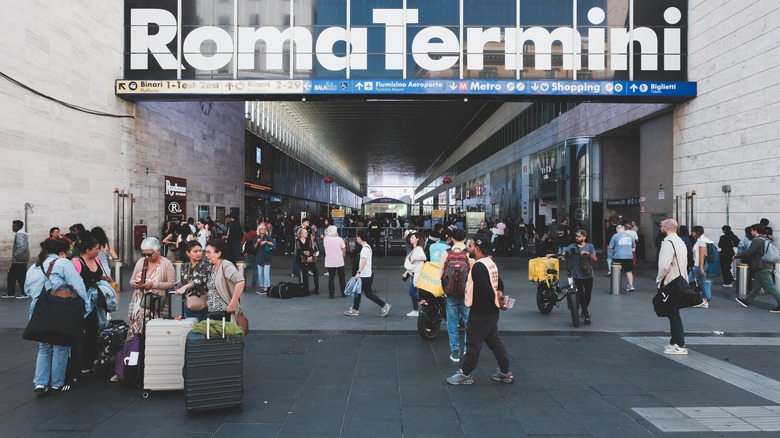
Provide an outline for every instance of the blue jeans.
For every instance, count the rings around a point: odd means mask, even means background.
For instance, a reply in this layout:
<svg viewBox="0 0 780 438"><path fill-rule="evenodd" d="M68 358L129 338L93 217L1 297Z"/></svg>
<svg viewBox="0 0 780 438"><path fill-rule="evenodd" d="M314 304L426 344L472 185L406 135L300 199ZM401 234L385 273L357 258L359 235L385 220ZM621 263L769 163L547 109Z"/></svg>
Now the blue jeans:
<svg viewBox="0 0 780 438"><path fill-rule="evenodd" d="M408 293L412 301L413 309L415 311L419 310L419 306L420 298L419 293L417 287L415 287L413 279L410 279L410 283L408 291Z"/></svg>
<svg viewBox="0 0 780 438"><path fill-rule="evenodd" d="M34 380L34 384L61 388L64 384L68 360L71 347L54 345L46 343L39 342L39 350L37 358Z"/></svg>
<svg viewBox="0 0 780 438"><path fill-rule="evenodd" d="M669 315L668 318L670 322L670 334L671 332L670 344L676 345L680 347L685 347L684 330L682 320L679 313L679 309L674 309L672 314Z"/></svg>
<svg viewBox="0 0 780 438"><path fill-rule="evenodd" d="M256 265L255 273L259 276L259 281L258 285L261 287L271 287L270 278L270 263L265 265Z"/></svg>
<svg viewBox="0 0 780 438"><path fill-rule="evenodd" d="M459 334L458 327L461 320L465 327L468 320L470 308L466 307L464 298L456 298L446 297L446 304L447 326L448 331L450 348L451 351L460 351ZM466 341L464 338L464 345Z"/></svg>
<svg viewBox="0 0 780 438"><path fill-rule="evenodd" d="M701 292L703 298L709 301L711 298L711 284L707 280L706 272L702 276L698 266L694 266L688 277L688 281L691 282L695 278Z"/></svg>
<svg viewBox="0 0 780 438"><path fill-rule="evenodd" d="M250 267L254 265L255 265L255 256L254 254L251 254L247 255L245 260L246 264L246 267ZM256 270L252 270L252 278L251 285L253 286L257 286L258 284L258 273Z"/></svg>

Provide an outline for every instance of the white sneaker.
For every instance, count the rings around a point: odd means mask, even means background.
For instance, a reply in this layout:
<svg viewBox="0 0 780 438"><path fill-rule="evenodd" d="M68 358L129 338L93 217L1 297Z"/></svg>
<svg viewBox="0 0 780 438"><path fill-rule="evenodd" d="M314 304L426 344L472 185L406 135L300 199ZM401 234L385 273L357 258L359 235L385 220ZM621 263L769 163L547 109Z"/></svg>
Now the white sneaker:
<svg viewBox="0 0 780 438"><path fill-rule="evenodd" d="M733 284L723 284L723 288L724 287L730 288L733 287Z"/></svg>
<svg viewBox="0 0 780 438"><path fill-rule="evenodd" d="M417 317L419 315L419 311L415 310L414 310L410 312L405 316L412 317Z"/></svg>
<svg viewBox="0 0 780 438"><path fill-rule="evenodd" d="M698 305L692 306L695 308L705 308L705 309L709 307L708 302L704 302Z"/></svg>
<svg viewBox="0 0 780 438"><path fill-rule="evenodd" d="M688 350L684 347L680 347L675 344L669 346L670 348L664 350L664 354L671 355L686 355L688 354Z"/></svg>
<svg viewBox="0 0 780 438"><path fill-rule="evenodd" d="M381 316L384 317L389 313L391 306L389 303L386 303L385 306L382 307L381 312Z"/></svg>
<svg viewBox="0 0 780 438"><path fill-rule="evenodd" d="M347 316L359 316L359 311L351 308L346 311L343 313Z"/></svg>
<svg viewBox="0 0 780 438"><path fill-rule="evenodd" d="M632 285L627 285L626 287L626 291L635 291L635 287Z"/></svg>

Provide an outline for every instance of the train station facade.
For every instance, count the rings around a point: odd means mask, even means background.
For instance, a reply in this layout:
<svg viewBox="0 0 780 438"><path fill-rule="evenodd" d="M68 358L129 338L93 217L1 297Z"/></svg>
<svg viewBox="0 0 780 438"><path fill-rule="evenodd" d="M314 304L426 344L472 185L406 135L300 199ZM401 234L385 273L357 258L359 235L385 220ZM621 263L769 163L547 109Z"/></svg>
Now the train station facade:
<svg viewBox="0 0 780 438"><path fill-rule="evenodd" d="M333 99L359 99L365 83L443 84L478 83L513 87L514 95L483 90L464 98L505 100L504 104L415 188L415 203L439 203L448 189L453 210L482 209L489 215L539 221L565 216L585 223L595 234L609 216L638 220L643 235L652 236L658 218L677 217L682 223L703 225L709 235L718 235L723 224L739 229L764 217L777 218L780 124L780 6L757 0L735 10L732 5L706 1L563 0L541 11L527 0L407 2L282 1L200 1L185 22L174 1L96 3L77 9L71 4L32 2L6 5L1 29L0 140L3 154L0 191L5 204L0 217L6 223L25 218L32 243L45 239L51 226L65 228L74 223L103 226L118 241L127 240L123 258L131 255L132 226L148 225L148 235L156 235L168 215L217 217L230 212L317 213L324 202L358 209L368 188L317 157L317 133L308 131L287 101L301 100L301 95L260 96L265 103L245 104L259 96L198 94L128 97L117 90L126 81L261 81L274 77L319 87ZM653 82L694 84L695 94L678 99L654 99L652 94L603 94L606 83L638 85ZM308 27L311 51L290 57L284 31ZM247 39L264 39L264 54L247 49L229 38L231 26L242 27ZM127 28L145 15L132 9L144 9L153 29L135 41ZM536 79L560 89L560 94L516 90ZM546 40L530 29L547 29L552 53L524 51ZM416 30L405 47L396 48L393 35L405 26ZM171 207L168 187L184 185L186 197ZM628 37L656 38L653 51L644 43L611 45ZM578 96L569 84L599 85L602 89ZM0 267L10 263L10 236L0 257ZM358 95L339 94L340 78L354 91L361 84ZM459 23L459 10L484 19ZM328 187L321 177L334 174L338 187ZM433 98L465 99L443 90ZM347 25L336 17L348 15L347 4L355 21ZM490 15L483 2L504 13ZM428 18L434 9L445 12L435 20ZM516 44L519 38L530 38L533 44ZM174 37L182 25L187 38ZM142 70L144 60L158 70ZM443 175L453 178L447 187L441 182ZM557 20L556 11L571 18ZM347 40L355 52L345 53Z"/></svg>

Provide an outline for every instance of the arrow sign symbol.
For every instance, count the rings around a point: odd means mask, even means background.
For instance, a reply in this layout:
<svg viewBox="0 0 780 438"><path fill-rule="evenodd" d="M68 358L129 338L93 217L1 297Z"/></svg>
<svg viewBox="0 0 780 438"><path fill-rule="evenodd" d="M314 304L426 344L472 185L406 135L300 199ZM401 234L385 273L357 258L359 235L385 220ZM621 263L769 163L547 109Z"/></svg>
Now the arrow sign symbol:
<svg viewBox="0 0 780 438"><path fill-rule="evenodd" d="M452 91L455 91L458 87L458 85L454 83L451 83L449 87Z"/></svg>
<svg viewBox="0 0 780 438"><path fill-rule="evenodd" d="M125 90L126 88L126 84L122 83L119 84L119 89L121 90Z"/></svg>
<svg viewBox="0 0 780 438"><path fill-rule="evenodd" d="M363 88L363 84L360 82L358 82L355 86L358 90L362 90Z"/></svg>
<svg viewBox="0 0 780 438"><path fill-rule="evenodd" d="M538 89L538 85L535 83L534 82L531 86L531 87L533 91L537 91Z"/></svg>
<svg viewBox="0 0 780 438"><path fill-rule="evenodd" d="M638 88L636 84L632 84L629 88L630 88L632 92L636 92L637 88Z"/></svg>

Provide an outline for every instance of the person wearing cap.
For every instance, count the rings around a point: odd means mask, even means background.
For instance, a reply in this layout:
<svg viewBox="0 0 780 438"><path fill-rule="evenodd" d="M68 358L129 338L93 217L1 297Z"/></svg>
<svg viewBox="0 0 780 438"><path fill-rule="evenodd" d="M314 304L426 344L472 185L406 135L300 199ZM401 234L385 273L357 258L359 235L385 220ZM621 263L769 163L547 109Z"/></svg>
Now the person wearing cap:
<svg viewBox="0 0 780 438"><path fill-rule="evenodd" d="M588 310L593 286L593 279L594 279L592 262L596 262L597 258L593 244L586 242L587 238L587 234L585 230L580 229L575 232L575 242L567 246L560 255L549 254L548 257L556 256L561 259L567 254L573 254L569 259L569 264L577 291L578 298L585 324L589 325L592 321Z"/></svg>
<svg viewBox="0 0 780 438"><path fill-rule="evenodd" d="M509 359L505 348L498 332L499 309L505 308L503 293L504 285L499 275L497 266L489 256L492 252L493 246L487 236L477 232L469 243L468 249L469 255L476 260L469 273L466 285L465 305L470 308L466 330L466 347L463 359L463 367L452 376L446 379L448 384L455 385L468 385L474 382L472 374L477 367L482 344L487 344L493 353L499 365L498 371L490 376L492 380L505 383L514 383L513 373L509 369Z"/></svg>

